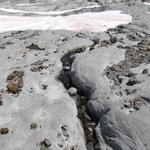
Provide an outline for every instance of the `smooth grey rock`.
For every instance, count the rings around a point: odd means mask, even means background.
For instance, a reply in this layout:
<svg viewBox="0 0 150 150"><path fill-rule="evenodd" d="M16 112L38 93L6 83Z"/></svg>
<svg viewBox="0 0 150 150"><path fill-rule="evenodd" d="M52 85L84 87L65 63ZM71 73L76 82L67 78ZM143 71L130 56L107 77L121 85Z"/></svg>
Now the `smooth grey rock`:
<svg viewBox="0 0 150 150"><path fill-rule="evenodd" d="M24 150L31 150L40 149L40 143L46 138L52 142L51 149L56 150L61 150L67 147L71 148L75 144L79 149L86 150L84 135L83 129L80 122L77 117L77 111L75 101L66 93L66 89L63 87L62 83L55 79L63 68L60 60L64 53L60 50L57 54L52 52L57 49L58 39L64 37L70 39L74 38L76 33L72 33L65 31L28 31L20 32L16 31L14 32L0 33L0 46L8 41L12 42L14 44L6 44L5 52L0 50L0 67L2 72L0 75L0 89L3 89L4 92L0 92L2 94L2 98L3 104L0 109L0 125L4 128L8 128L10 132L6 135L1 137L0 141L1 149L6 150L10 149L13 150L19 149ZM21 92L17 95L13 95L6 92L6 80L8 75L15 70L20 70L24 71L23 82L23 87ZM46 49L41 51L35 50L30 50L25 48L33 43L35 43L41 47ZM67 125L67 135L69 135L66 141L66 136L62 134L61 125ZM31 130L30 125L35 121L38 125L35 130ZM47 85L46 90L43 90L42 85ZM36 72L31 71L33 67L37 68ZM45 145L49 146L50 144L47 140ZM39 67L44 68L41 66L45 66L45 69L38 69ZM60 148L59 143L65 147ZM83 46L82 41L79 45ZM60 132L61 136L57 136ZM42 147L45 149L45 146Z"/></svg>
<svg viewBox="0 0 150 150"><path fill-rule="evenodd" d="M149 143L150 139L150 123L149 119L150 111L149 98L150 96L148 91L150 90L149 84L150 79L148 74L142 74L143 69L149 69L150 65L148 61L148 57L145 57L147 52L143 48L142 54L137 54L137 51L131 46L131 51L135 51L133 57L137 56L138 58L136 62L134 60L131 56L128 46L133 45L139 47L138 42L141 42L143 40L149 41L150 39L149 31L150 27L149 24L149 20L150 14L147 14L146 7L139 1L136 5L133 1L134 5L127 6L128 8L134 10L126 10L125 5L124 10L130 12L133 17L133 23L129 25L124 25L124 32L122 29L118 30L108 30L109 35L115 35L119 39L121 36L124 39L123 48L117 46L119 43L109 43L109 38L107 44L101 47L95 49L88 53L77 54L75 59L72 65L71 72L71 76L74 86L83 91L88 99L88 111L92 117L98 124L95 130L97 139L99 143L99 148L102 150L150 150L150 145ZM127 34L134 34L136 33L141 33L138 34L140 41L134 41L128 38ZM110 74L110 79L106 74L107 67L111 68L111 66L114 66L114 70L112 70L112 74ZM128 79L133 79L139 81L129 86L126 83L130 80ZM117 73L116 77L121 78L121 82L117 85L114 77L115 73ZM143 102L137 104L134 100L138 99L139 96ZM129 101L131 102L131 106L127 108L123 106ZM134 92L126 93L126 88L130 91L136 90ZM137 18L136 11L141 14ZM123 3L118 5L118 7L122 7ZM142 9L138 12L137 9L141 7ZM145 30L147 34L142 35ZM142 25L144 20L145 27ZM113 8L117 7L114 4ZM140 57L143 57L141 62ZM125 64L122 63L126 60ZM124 70L127 74L123 73ZM116 67L118 64L118 68Z"/></svg>

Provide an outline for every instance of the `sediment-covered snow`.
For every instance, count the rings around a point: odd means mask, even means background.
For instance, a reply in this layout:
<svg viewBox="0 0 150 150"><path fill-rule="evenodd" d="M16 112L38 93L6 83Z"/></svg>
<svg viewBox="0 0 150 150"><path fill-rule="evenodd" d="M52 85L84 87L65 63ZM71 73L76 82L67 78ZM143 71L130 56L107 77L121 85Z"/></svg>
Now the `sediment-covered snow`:
<svg viewBox="0 0 150 150"><path fill-rule="evenodd" d="M18 13L31 14L32 12L32 14L47 15L60 15L64 13L75 11L78 11L83 9L96 8L101 6L98 5L92 5L92 6L78 7L80 8L66 10L58 11L49 11L45 12L39 11L27 11L16 9L1 8L0 7L0 11L2 11L12 13ZM31 4L24 4L25 7L27 5L33 5ZM23 4L21 5L22 7L23 5Z"/></svg>

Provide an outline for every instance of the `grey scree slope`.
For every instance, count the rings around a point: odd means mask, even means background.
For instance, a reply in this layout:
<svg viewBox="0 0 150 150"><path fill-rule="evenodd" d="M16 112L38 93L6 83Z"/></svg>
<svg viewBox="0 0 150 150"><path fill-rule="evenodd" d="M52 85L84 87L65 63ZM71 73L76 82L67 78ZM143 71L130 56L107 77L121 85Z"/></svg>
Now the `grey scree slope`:
<svg viewBox="0 0 150 150"><path fill-rule="evenodd" d="M114 29L110 29L105 33L87 33L79 34L74 32L64 31L30 31L1 33L0 36L0 66L1 71L0 76L1 100L4 102L0 109L0 127L7 127L10 132L6 135L0 135L0 144L2 150L15 150L19 149L24 150L33 150L37 149L46 150L50 149L55 150L86 150L83 131L80 123L76 116L77 114L75 103L72 98L68 95L61 83L56 80L56 77L62 68L60 60L63 55L68 52L76 49L85 48L85 52L76 55L70 73L73 85L84 92L88 100L88 111L93 119L97 124L95 131L95 136L97 141L94 146L94 150L150 150L150 122L149 118L150 114L150 98L149 94L150 72L150 19L149 6L144 5L141 1L127 1L123 0L113 1L96 1L104 4L105 9L113 9L122 10L126 13L129 13L133 18L133 22L128 25L121 25ZM6 84L7 78L14 70L19 70L24 72L23 81L23 90L16 94L11 94L7 92ZM33 130L30 125L34 123L37 123L37 128ZM96 43L92 42L96 39ZM83 3L90 4L83 1Z"/></svg>

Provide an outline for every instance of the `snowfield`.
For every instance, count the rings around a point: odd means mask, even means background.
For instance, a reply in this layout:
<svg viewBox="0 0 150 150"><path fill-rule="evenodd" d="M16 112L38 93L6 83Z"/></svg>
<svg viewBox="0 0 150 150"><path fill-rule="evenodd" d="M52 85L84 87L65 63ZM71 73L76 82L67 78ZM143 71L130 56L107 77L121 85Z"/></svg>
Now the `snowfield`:
<svg viewBox="0 0 150 150"><path fill-rule="evenodd" d="M110 28L113 28L120 24L126 24L132 21L132 17L130 15L126 14L122 14L120 10L116 10L114 11L94 12L90 12L78 14L74 14L66 16L40 16L36 17L26 16L22 16L10 15L12 16L6 15L0 15L0 32L12 31L17 30L66 30L84 32L101 32L105 31ZM67 12L71 12L75 10L75 9L66 11L42 12L31 12L34 14L43 14L48 15L46 14L56 15L60 15ZM8 9L0 8L1 12L2 11L13 13L29 13L29 12L12 9ZM89 6L92 7L94 6Z"/></svg>

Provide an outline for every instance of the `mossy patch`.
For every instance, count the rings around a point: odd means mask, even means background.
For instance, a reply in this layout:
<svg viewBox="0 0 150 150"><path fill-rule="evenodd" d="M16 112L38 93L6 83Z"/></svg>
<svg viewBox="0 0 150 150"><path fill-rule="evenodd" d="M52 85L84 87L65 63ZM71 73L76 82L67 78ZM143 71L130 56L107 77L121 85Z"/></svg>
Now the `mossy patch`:
<svg viewBox="0 0 150 150"><path fill-rule="evenodd" d="M8 134L9 130L8 128L0 128L0 134L3 135Z"/></svg>
<svg viewBox="0 0 150 150"><path fill-rule="evenodd" d="M10 93L15 94L21 91L23 86L23 80L24 72L22 71L13 71L7 78L7 91Z"/></svg>

